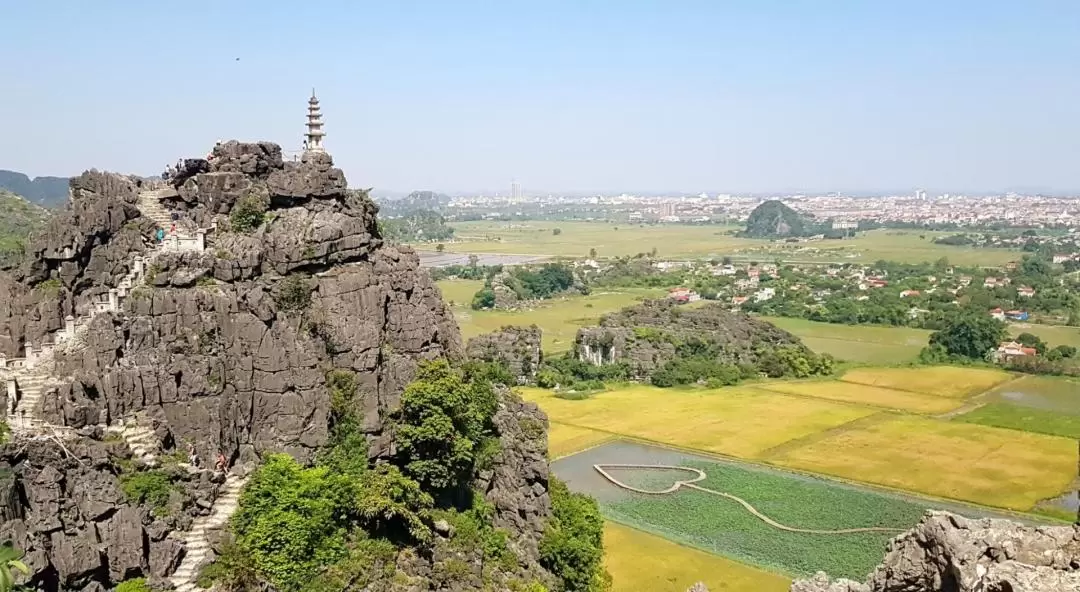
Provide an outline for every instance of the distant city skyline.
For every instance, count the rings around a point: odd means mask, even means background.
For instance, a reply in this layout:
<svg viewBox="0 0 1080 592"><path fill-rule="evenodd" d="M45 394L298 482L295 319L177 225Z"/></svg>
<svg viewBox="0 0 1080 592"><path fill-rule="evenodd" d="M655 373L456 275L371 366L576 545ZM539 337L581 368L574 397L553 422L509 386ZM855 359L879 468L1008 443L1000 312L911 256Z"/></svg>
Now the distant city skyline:
<svg viewBox="0 0 1080 592"><path fill-rule="evenodd" d="M354 186L396 191L431 189L446 192L507 191L511 175L528 194L553 192L786 193L912 191L1072 193L1080 188L1080 71L1080 3L1049 0L1016 3L1003 0L801 3L772 0L653 2L480 3L476 1L392 3L323 1L302 10L318 31L313 38L291 2L212 3L201 7L199 27L180 24L170 4L120 2L98 5L65 0L8 5L0 51L11 57L0 96L0 167L37 176L68 176L93 168L152 176L179 157L204 155L217 139L269 140L292 152L302 147L306 101L314 85L321 101L326 147Z"/></svg>

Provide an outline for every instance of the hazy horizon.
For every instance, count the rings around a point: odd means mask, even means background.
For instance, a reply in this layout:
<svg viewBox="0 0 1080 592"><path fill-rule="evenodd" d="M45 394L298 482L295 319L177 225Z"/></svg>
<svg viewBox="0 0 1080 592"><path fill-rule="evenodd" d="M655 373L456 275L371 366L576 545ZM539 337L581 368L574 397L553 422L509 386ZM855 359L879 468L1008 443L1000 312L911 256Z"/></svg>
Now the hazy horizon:
<svg viewBox="0 0 1080 592"><path fill-rule="evenodd" d="M1050 0L1016 4L1002 1L910 2L899 5L838 0L825 7L815 2L642 2L456 3L242 2L201 4L196 15L167 4L120 2L101 4L44 0L5 7L8 26L0 50L13 58L0 97L6 141L0 144L0 167L36 176L69 176L91 167L152 176L179 157L203 155L217 139L269 140L297 150L302 139L306 98L314 86L322 100L329 150L352 184L386 191L507 192L513 177L529 192L671 192L694 193L879 192L882 187L964 192L1028 189L1057 194L1080 188L1080 75L1080 4Z"/></svg>

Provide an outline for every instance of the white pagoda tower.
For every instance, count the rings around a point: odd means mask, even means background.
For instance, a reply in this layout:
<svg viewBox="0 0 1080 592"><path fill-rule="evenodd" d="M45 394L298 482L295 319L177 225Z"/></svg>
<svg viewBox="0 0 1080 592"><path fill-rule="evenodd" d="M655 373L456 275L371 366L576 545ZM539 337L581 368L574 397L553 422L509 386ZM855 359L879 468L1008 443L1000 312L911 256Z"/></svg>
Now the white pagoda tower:
<svg viewBox="0 0 1080 592"><path fill-rule="evenodd" d="M304 146L306 152L325 152L323 145L323 140L325 133L323 130L323 124L319 101L315 94L314 88L312 94L308 102L307 129L306 138Z"/></svg>

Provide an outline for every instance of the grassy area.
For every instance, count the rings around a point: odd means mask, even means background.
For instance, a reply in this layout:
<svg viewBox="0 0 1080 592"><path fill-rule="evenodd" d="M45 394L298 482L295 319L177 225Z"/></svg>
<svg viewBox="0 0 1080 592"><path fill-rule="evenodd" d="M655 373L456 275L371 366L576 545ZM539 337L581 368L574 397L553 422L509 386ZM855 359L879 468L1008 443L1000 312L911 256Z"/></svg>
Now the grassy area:
<svg viewBox="0 0 1080 592"><path fill-rule="evenodd" d="M897 532L875 532L840 534L817 534L790 532L775 528L750 513L740 504L705 492L682 490L674 494L661 496L632 495L603 505L605 513L615 519L659 533L674 540L793 575L808 575L822 569L835 577L863 578L880 560L886 544ZM709 476L700 486L742 498L764 514L782 524L796 528L827 530L866 527L881 527L905 530L916 524L927 508L924 504L819 479L737 466L727 463L685 462L702 470ZM621 471L617 477L634 486L655 487L659 484L633 478L630 471ZM656 475L668 482L673 477Z"/></svg>
<svg viewBox="0 0 1080 592"><path fill-rule="evenodd" d="M866 422L856 428L835 431L770 456L767 460L784 466L938 496L1017 510L1030 510L1038 501L1058 496L1076 476L1076 442L1070 439L969 424L898 415L874 422Z"/></svg>
<svg viewBox="0 0 1080 592"><path fill-rule="evenodd" d="M579 427L552 422L549 427L548 436L548 454L550 459L556 459L581 451L609 440L613 437L609 434Z"/></svg>
<svg viewBox="0 0 1080 592"><path fill-rule="evenodd" d="M919 231L881 230L863 233L854 239L821 241L809 243L779 243L762 240L737 238L727 233L737 227L674 225L631 225L600 222L530 221L513 223L485 221L453 223L457 236L464 240L444 245L449 252L505 253L584 257L594 248L601 257L631 255L656 249L660 257L679 258L732 256L742 259L801 261L873 262L881 259L904 262L935 261L944 257L956 265L1000 265L1020 258L1021 252L1001 249L952 247L932 243L933 238L947 233ZM553 232L555 227L562 231L557 236Z"/></svg>
<svg viewBox="0 0 1080 592"><path fill-rule="evenodd" d="M445 244L447 252L505 253L578 257L585 257L595 248L599 257L613 257L648 252L655 248L660 257L721 256L731 254L735 249L767 244L763 241L736 238L726 233L735 227L666 225L645 226L596 222L543 221L515 222L511 228L504 222L472 222L454 223L455 233L462 241ZM556 235L552 232L558 227L562 232Z"/></svg>
<svg viewBox="0 0 1080 592"><path fill-rule="evenodd" d="M778 317L761 317L765 320L800 337L806 345L816 352L829 354L841 360L872 364L893 364L913 361L928 341L931 331L902 327L891 327L867 325L844 325L818 322L802 319Z"/></svg>
<svg viewBox="0 0 1080 592"><path fill-rule="evenodd" d="M1076 439L1080 439L1080 415L1071 415L1007 403L992 403L958 417L954 420L964 422L1058 436Z"/></svg>
<svg viewBox="0 0 1080 592"><path fill-rule="evenodd" d="M908 391L941 397L962 399L983 392L1010 379L1012 375L1004 371L990 368L969 368L946 366L902 368L860 368L847 371L840 379L846 382Z"/></svg>
<svg viewBox="0 0 1080 592"><path fill-rule="evenodd" d="M474 292L482 286L482 282L467 280L444 280L437 283L445 300L454 302L452 309L464 339L496 330L505 325L524 325L537 324L543 331L543 350L549 354L567 351L572 345L578 329L583 326L597 324L601 315L619 310L638 302L643 298L656 297L663 294L663 290L635 289L624 289L616 291L598 290L590 295L561 298L538 302L533 309L513 311L473 311L468 307Z"/></svg>
<svg viewBox="0 0 1080 592"><path fill-rule="evenodd" d="M773 382L761 384L760 388L775 392L800 395L859 404L923 414L941 414L960 407L963 401L929 395L839 381L809 381L807 382Z"/></svg>
<svg viewBox="0 0 1080 592"><path fill-rule="evenodd" d="M627 435L688 448L751 458L763 451L793 439L804 437L873 414L871 409L778 394L742 387L705 390L662 389L643 385L629 385L613 391L602 392L587 399L574 401L556 398L552 391L533 388L520 389L525 398L539 403L553 421L608 432Z"/></svg>
<svg viewBox="0 0 1080 592"><path fill-rule="evenodd" d="M604 529L605 565L612 577L612 592L683 592L695 583L702 580L710 590L734 592L787 592L791 579L764 571L715 555L677 544L660 537L612 522L607 522Z"/></svg>

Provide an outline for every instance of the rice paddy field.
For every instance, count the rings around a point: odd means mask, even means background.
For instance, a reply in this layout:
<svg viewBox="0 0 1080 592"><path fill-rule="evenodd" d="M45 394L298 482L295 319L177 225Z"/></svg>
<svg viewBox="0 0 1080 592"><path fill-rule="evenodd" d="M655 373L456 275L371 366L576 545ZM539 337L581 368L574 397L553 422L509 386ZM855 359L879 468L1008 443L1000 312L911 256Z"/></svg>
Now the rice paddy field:
<svg viewBox="0 0 1080 592"><path fill-rule="evenodd" d="M994 389L984 397L987 403L955 418L958 421L1080 439L1080 381L1068 378L1043 376L1024 376Z"/></svg>
<svg viewBox="0 0 1080 592"><path fill-rule="evenodd" d="M861 579L879 562L886 545L897 532L817 533L789 532L769 524L733 500L700 490L683 488L667 495L645 495L620 489L602 477L593 467L622 463L671 465L697 468L707 475L697 486L738 497L772 520L790 528L828 530L870 527L905 530L916 524L927 509L945 509L974 517L994 514L975 508L887 492L798 473L718 459L631 442L612 442L552 463L553 471L573 489L596 497L606 518L658 535L681 544L732 558L788 577L809 575L823 569L832 575ZM627 485L661 490L675 481L670 473L647 469L617 469L605 468ZM768 574L750 572L747 590L769 589L748 587L760 582L768 586Z"/></svg>
<svg viewBox="0 0 1080 592"><path fill-rule="evenodd" d="M510 254L585 257L594 247L600 257L631 255L656 249L661 257L676 258L733 256L737 258L780 258L786 261L876 261L882 259L901 262L934 261L944 256L956 265L1000 265L1020 258L1020 252L1002 249L952 247L931 242L942 233L922 231L880 230L862 233L854 239L822 241L807 243L778 243L764 240L736 238L729 233L741 227L712 225L635 225L601 222L539 221L513 222L479 221L453 223L458 241L444 245L446 252L475 253L505 253ZM552 232L555 228L561 229L557 236ZM431 245L418 245L418 248L431 248Z"/></svg>
<svg viewBox="0 0 1080 592"><path fill-rule="evenodd" d="M612 577L612 592L683 592L697 582L704 582L710 590L734 592L788 592L791 582L790 578L691 547L679 544L647 532L609 521L604 526L605 566Z"/></svg>
<svg viewBox="0 0 1080 592"><path fill-rule="evenodd" d="M941 397L965 399L970 396L981 393L1012 378L1010 374L1001 370L990 368L971 368L947 366L936 366L932 367L902 368L862 368L850 370L844 373L840 380L850 383L921 393Z"/></svg>
<svg viewBox="0 0 1080 592"><path fill-rule="evenodd" d="M1008 373L979 368L935 367L927 368L858 368L836 381L767 381L717 389L662 389L641 385L624 385L583 400L564 400L543 389L522 389L525 397L540 404L553 423L598 433L579 432L567 437L564 452L575 448L574 438L582 438L591 445L601 441L601 433L738 458L931 496L1020 511L1030 511L1041 501L1062 495L1076 476L1077 443L1071 436L1072 420L1061 419L1035 430L1032 425L1045 419L1030 413L1015 418L994 407L967 412L1033 377L1012 380ZM1062 404L1070 400L1063 385L1038 381L1049 399ZM933 415L963 406L957 419ZM564 446L556 436L552 446Z"/></svg>
<svg viewBox="0 0 1080 592"><path fill-rule="evenodd" d="M950 422L920 417L882 414L876 421L862 423L857 428L827 433L768 455L768 463L940 497L1023 511L1031 510L1039 501L1060 495L1076 477L1077 443L1071 439L959 422Z"/></svg>
<svg viewBox="0 0 1080 592"><path fill-rule="evenodd" d="M963 402L948 398L925 394L840 381L809 381L805 382L773 382L760 384L759 388L767 391L841 401L922 414L939 414L949 412L961 406Z"/></svg>
<svg viewBox="0 0 1080 592"><path fill-rule="evenodd" d="M636 384L597 394L584 400L568 400L555 397L553 391L534 388L521 388L524 398L537 402L548 414L552 421L616 435L626 435L676 446L741 457L753 457L769 449L794 439L809 436L873 414L876 410L738 387L712 390L696 389L666 389Z"/></svg>

